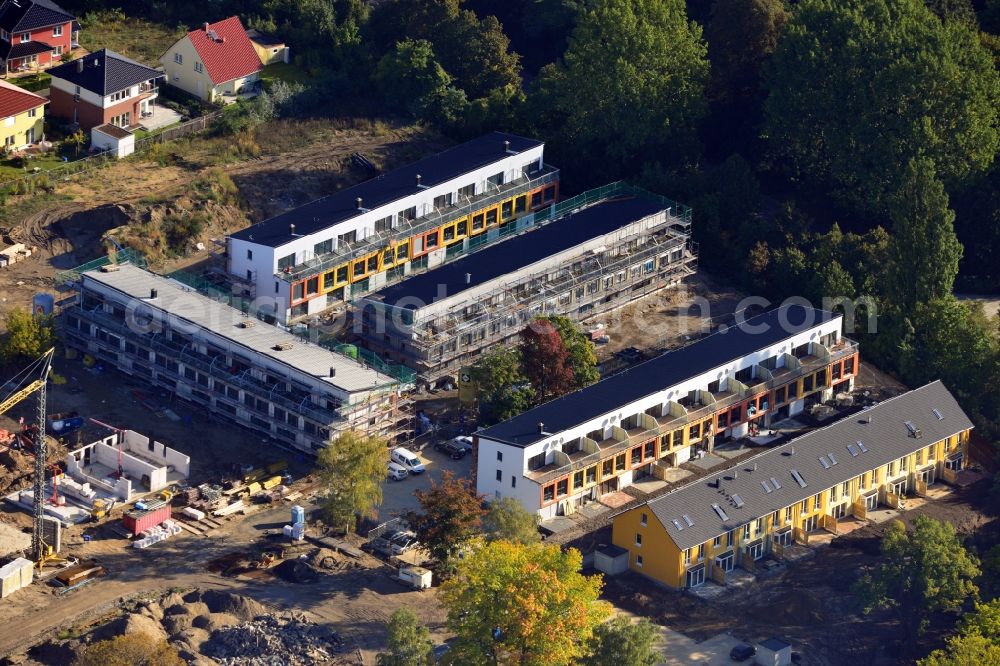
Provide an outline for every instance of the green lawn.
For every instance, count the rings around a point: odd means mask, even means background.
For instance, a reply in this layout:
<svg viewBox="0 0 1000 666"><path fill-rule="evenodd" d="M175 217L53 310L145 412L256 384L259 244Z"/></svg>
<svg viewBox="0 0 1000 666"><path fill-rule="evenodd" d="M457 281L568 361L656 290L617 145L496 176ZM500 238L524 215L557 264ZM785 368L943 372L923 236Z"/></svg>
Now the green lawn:
<svg viewBox="0 0 1000 666"><path fill-rule="evenodd" d="M36 167L44 172L62 164L62 159L57 150L52 151L52 152L25 160L23 168L13 166L12 161L5 159L0 160L0 181L5 181L25 174L33 171ZM72 152L69 159L73 159ZM81 151L81 155L86 154Z"/></svg>
<svg viewBox="0 0 1000 666"><path fill-rule="evenodd" d="M22 76L8 77L7 81L27 90L34 92L48 88L52 77L48 73L42 72Z"/></svg>
<svg viewBox="0 0 1000 666"><path fill-rule="evenodd" d="M309 85L313 78L306 72L293 64L279 63L275 63L270 65L265 66L261 74L261 80L266 88L276 81L281 80L287 83L300 83L304 85Z"/></svg>
<svg viewBox="0 0 1000 666"><path fill-rule="evenodd" d="M156 66L159 58L171 45L187 32L183 27L172 27L151 22L144 19L126 16L119 10L88 13L81 20L80 45L89 51L107 48L149 66Z"/></svg>

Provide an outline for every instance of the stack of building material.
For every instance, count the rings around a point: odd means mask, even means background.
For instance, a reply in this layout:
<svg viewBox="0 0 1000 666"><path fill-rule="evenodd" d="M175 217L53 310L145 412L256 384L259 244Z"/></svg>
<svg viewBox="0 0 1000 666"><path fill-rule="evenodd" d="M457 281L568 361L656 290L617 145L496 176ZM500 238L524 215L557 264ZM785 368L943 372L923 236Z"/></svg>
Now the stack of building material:
<svg viewBox="0 0 1000 666"><path fill-rule="evenodd" d="M5 598L20 589L30 584L33 579L34 565L31 561L24 558L18 558L0 568L0 598Z"/></svg>
<svg viewBox="0 0 1000 666"><path fill-rule="evenodd" d="M185 507L182 511L183 515L195 521L200 521L204 519L206 514L204 512L192 507Z"/></svg>
<svg viewBox="0 0 1000 666"><path fill-rule="evenodd" d="M167 519L160 524L143 531L142 538L135 540L132 545L135 548L143 549L180 533L182 529L176 522L171 519Z"/></svg>

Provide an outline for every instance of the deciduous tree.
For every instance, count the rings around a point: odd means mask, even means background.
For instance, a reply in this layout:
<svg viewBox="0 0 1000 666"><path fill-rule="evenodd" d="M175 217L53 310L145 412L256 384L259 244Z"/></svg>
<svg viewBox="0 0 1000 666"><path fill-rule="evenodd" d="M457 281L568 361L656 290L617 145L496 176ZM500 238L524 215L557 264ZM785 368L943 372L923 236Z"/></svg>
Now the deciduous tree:
<svg viewBox="0 0 1000 666"><path fill-rule="evenodd" d="M939 20L920 0L802 0L788 23L768 68L765 133L776 160L794 177L829 186L847 202L865 214L885 212L891 194L898 190L906 165L920 154L934 160L941 180L950 185L989 167L997 153L1000 80L989 53L982 47L975 32L960 22Z"/></svg>
<svg viewBox="0 0 1000 666"><path fill-rule="evenodd" d="M513 417L531 407L535 400L535 393L521 369L521 354L519 348L500 346L478 358L471 368L470 374L477 386L481 424L490 425Z"/></svg>
<svg viewBox="0 0 1000 666"><path fill-rule="evenodd" d="M428 629L419 622L416 616L411 610L404 608L398 608L392 614L386 625L387 630L386 651L378 654L376 660L377 666L429 666L434 663L433 656L433 642L430 638Z"/></svg>
<svg viewBox="0 0 1000 666"><path fill-rule="evenodd" d="M317 455L317 469L325 494L324 511L330 523L348 533L356 527L357 516L374 517L376 507L382 503L382 485L386 477L389 458L387 442L381 438L350 431L341 434Z"/></svg>
<svg viewBox="0 0 1000 666"><path fill-rule="evenodd" d="M478 494L470 479L456 478L452 472L445 470L439 483L432 482L430 489L414 491L421 508L420 512L411 512L407 519L420 541L439 565L439 571L448 571L454 564L452 558L466 547L479 532L485 511L482 506L483 498Z"/></svg>
<svg viewBox="0 0 1000 666"><path fill-rule="evenodd" d="M597 367L597 360L594 345L590 338L581 331L579 326L567 317L555 315L546 317L556 329L568 354L568 362L572 370L574 379L572 389L579 389L594 383L600 379L600 374Z"/></svg>
<svg viewBox="0 0 1000 666"><path fill-rule="evenodd" d="M581 661L581 666L617 666L625 664L632 666L655 666L663 661L661 656L653 647L653 642L656 636L656 629L648 619L643 618L637 623L633 623L628 617L619 615L610 621L597 627L590 642L590 654Z"/></svg>
<svg viewBox="0 0 1000 666"><path fill-rule="evenodd" d="M712 3L711 18L706 28L706 36L708 43L708 55L711 66L711 90L714 97L727 102L747 101L756 97L759 91L762 65L775 50L780 35L790 15L783 0L716 0Z"/></svg>
<svg viewBox="0 0 1000 666"><path fill-rule="evenodd" d="M524 509L519 501L511 497L503 497L492 500L483 519L483 530L488 541L503 540L524 544L538 543L542 538L538 530L538 516Z"/></svg>
<svg viewBox="0 0 1000 666"><path fill-rule="evenodd" d="M520 350L523 372L534 388L539 402L563 395L573 387L575 379L568 352L555 326L546 319L534 319L522 330Z"/></svg>
<svg viewBox="0 0 1000 666"><path fill-rule="evenodd" d="M528 546L507 541L493 541L460 561L454 577L442 584L441 598L448 611L448 627L457 634L451 650L456 663L471 666L503 665L518 666L566 666L578 662L587 652L587 644L596 628L610 613L609 605L597 599L603 584L600 576L581 575L582 557L575 548L564 552L558 546L537 544Z"/></svg>
<svg viewBox="0 0 1000 666"><path fill-rule="evenodd" d="M402 103L410 114L416 117L423 117L435 103L444 98L453 78L446 72L437 59L430 41L406 39L397 43L391 51L381 58L375 72L375 81L386 100L395 100Z"/></svg>
<svg viewBox="0 0 1000 666"><path fill-rule="evenodd" d="M0 365L19 365L36 359L53 346L55 342L54 322L51 316L36 315L26 310L15 309L9 311L4 318L5 333L0 338Z"/></svg>
<svg viewBox="0 0 1000 666"><path fill-rule="evenodd" d="M894 521L887 530L881 542L882 559L873 573L862 576L855 588L866 614L876 608L890 608L896 610L910 638L914 638L925 629L930 614L959 607L971 596L976 595L978 590L973 580L980 572L978 560L963 547L952 524L918 515L911 534L902 522Z"/></svg>

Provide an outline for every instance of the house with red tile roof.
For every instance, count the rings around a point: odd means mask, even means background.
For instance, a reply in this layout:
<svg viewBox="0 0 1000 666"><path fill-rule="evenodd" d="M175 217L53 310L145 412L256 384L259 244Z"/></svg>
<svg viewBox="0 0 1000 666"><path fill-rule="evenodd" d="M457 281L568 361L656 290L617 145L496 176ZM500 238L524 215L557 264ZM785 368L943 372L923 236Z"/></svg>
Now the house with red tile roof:
<svg viewBox="0 0 1000 666"><path fill-rule="evenodd" d="M0 81L0 137L4 151L9 152L20 150L41 140L43 135L44 106L49 101L43 97L1 80Z"/></svg>
<svg viewBox="0 0 1000 666"><path fill-rule="evenodd" d="M260 59L239 18L234 16L215 23L206 23L200 28L192 31L179 40L160 57L159 61L163 66L168 84L181 89L206 101L221 102L235 101L240 95L250 95L255 93L259 86L259 74L263 67Z"/></svg>

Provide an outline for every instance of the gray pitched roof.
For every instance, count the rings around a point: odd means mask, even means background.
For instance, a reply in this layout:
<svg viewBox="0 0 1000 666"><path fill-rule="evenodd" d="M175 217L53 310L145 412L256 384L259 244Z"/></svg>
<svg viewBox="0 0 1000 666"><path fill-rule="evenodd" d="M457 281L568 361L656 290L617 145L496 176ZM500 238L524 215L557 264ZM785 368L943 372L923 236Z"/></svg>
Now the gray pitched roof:
<svg viewBox="0 0 1000 666"><path fill-rule="evenodd" d="M146 66L108 49L102 49L48 70L51 76L65 80L102 96L112 94L143 82L163 77L162 72Z"/></svg>
<svg viewBox="0 0 1000 666"><path fill-rule="evenodd" d="M754 520L796 503L931 444L974 427L951 394L939 380L883 402L777 447L648 502L647 506L662 523L668 535L680 549L691 548ZM919 438L912 437L906 422L910 422L922 432ZM794 469L807 485L802 488L792 475ZM717 514L712 504L718 505L726 516L725 520ZM861 451L857 445L860 440L868 451ZM761 482L767 482L772 491L766 490ZM772 478L778 481L779 488L774 488ZM683 529L676 529L675 519ZM855 456L848 446L858 452ZM715 485L721 479L721 488Z"/></svg>
<svg viewBox="0 0 1000 666"><path fill-rule="evenodd" d="M75 21L75 17L50 0L5 0L0 7L0 27L12 33L35 30L41 28Z"/></svg>

